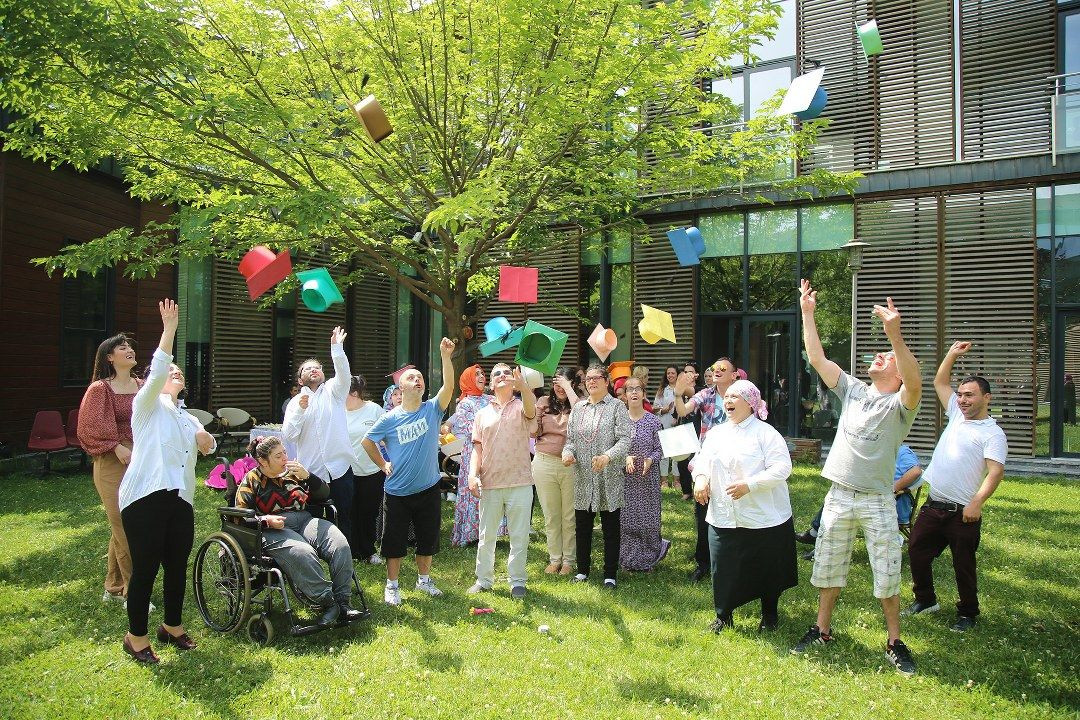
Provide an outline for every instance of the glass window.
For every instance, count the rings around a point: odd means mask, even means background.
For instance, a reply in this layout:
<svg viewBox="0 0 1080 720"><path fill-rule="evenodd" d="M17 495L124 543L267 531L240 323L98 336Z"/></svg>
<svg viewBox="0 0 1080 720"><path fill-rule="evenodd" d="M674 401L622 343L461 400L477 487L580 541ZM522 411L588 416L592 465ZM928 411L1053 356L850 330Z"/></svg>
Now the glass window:
<svg viewBox="0 0 1080 720"><path fill-rule="evenodd" d="M794 0L781 0L773 4L779 7L780 14L774 37L770 39L764 39L761 43L753 45L752 52L760 62L790 57L794 57L796 50L796 22Z"/></svg>
<svg viewBox="0 0 1080 720"><path fill-rule="evenodd" d="M748 229L748 251L749 255L777 253L795 253L797 245L797 209L783 209L748 213L747 219Z"/></svg>
<svg viewBox="0 0 1080 720"><path fill-rule="evenodd" d="M788 88L792 79L792 69L788 64L784 66L750 70L748 80L748 93L746 105L746 118L753 117L758 111L762 104L773 96L777 92Z"/></svg>
<svg viewBox="0 0 1080 720"><path fill-rule="evenodd" d="M60 350L61 386L84 386L88 384L92 373L94 357L98 345L110 335L112 270L105 270L95 275L81 274L63 278L61 289L61 327Z"/></svg>
<svg viewBox="0 0 1080 720"><path fill-rule="evenodd" d="M742 256L744 251L743 213L727 213L707 216L700 218L698 226L706 246L706 251L703 257L717 257Z"/></svg>
<svg viewBox="0 0 1080 720"><path fill-rule="evenodd" d="M743 120L744 106L744 87L745 79L741 73L737 73L730 78L717 78L712 81L712 93L722 95L732 101L738 112L738 118Z"/></svg>
<svg viewBox="0 0 1080 720"><path fill-rule="evenodd" d="M1059 185L1054 188L1054 234L1059 236L1066 235L1080 235L1080 184L1074 185Z"/></svg>
<svg viewBox="0 0 1080 720"><path fill-rule="evenodd" d="M743 310L743 257L740 253L736 256L703 259L699 267L700 307L701 312L718 312L739 311Z"/></svg>
<svg viewBox="0 0 1080 720"><path fill-rule="evenodd" d="M211 321L212 258L197 259L181 259L178 266L178 299L181 315L176 341L175 361L184 371L187 389L186 403L189 407L206 409L209 401Z"/></svg>
<svg viewBox="0 0 1080 720"><path fill-rule="evenodd" d="M612 263L631 263L631 251L632 241L631 232L624 230L615 230L611 236L609 246L609 261Z"/></svg>
<svg viewBox="0 0 1080 720"><path fill-rule="evenodd" d="M580 263L584 266L601 265L601 255L603 248L603 237L599 234L596 233L582 238L580 249Z"/></svg>
<svg viewBox="0 0 1080 720"><path fill-rule="evenodd" d="M841 247L854 238L854 229L853 206L849 204L835 204L833 205L815 205L800 209L801 227L801 247L804 252L808 251L831 250Z"/></svg>
<svg viewBox="0 0 1080 720"><path fill-rule="evenodd" d="M632 320L632 287L633 269L631 264L617 264L611 266L611 295L610 326L617 336L619 344L609 357L608 362L630 359L630 336Z"/></svg>
<svg viewBox="0 0 1080 720"><path fill-rule="evenodd" d="M794 252L784 253L751 255L749 259L748 308L753 311L788 310L794 309L797 299L796 256Z"/></svg>
<svg viewBox="0 0 1080 720"><path fill-rule="evenodd" d="M1062 303L1080 303L1080 235L1057 237L1055 257L1055 279L1057 302Z"/></svg>
<svg viewBox="0 0 1080 720"><path fill-rule="evenodd" d="M1080 76L1064 78L1064 97L1057 102L1064 104L1064 111L1061 123L1065 148L1074 149L1080 148ZM1062 74L1080 72L1080 11L1073 10L1062 16L1059 42L1062 49Z"/></svg>
<svg viewBox="0 0 1080 720"><path fill-rule="evenodd" d="M1037 237L1050 237L1053 233L1051 225L1052 220L1051 215L1051 204L1052 200L1051 187L1039 187L1036 191L1036 233Z"/></svg>
<svg viewBox="0 0 1080 720"><path fill-rule="evenodd" d="M828 292L820 294L815 319L826 356L848 370L851 347L851 272L847 265L848 255L846 251L837 249L802 253L802 274L820 288L828 288ZM841 407L808 362L805 351L800 350L800 435L829 440L834 436Z"/></svg>

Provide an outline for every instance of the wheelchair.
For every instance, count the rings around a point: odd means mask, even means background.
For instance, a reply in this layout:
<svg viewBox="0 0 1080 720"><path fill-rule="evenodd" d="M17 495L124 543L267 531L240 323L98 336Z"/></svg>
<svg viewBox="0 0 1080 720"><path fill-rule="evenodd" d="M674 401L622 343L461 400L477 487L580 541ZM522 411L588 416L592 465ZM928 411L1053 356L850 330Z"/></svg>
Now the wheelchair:
<svg viewBox="0 0 1080 720"><path fill-rule="evenodd" d="M271 617L274 595L278 594L292 637L305 636L328 628L308 623L297 617L289 592L305 607L314 608L315 604L300 593L273 559L263 552L261 526L254 509L231 507L235 492L235 482L230 482L225 496L231 505L218 508L222 528L208 537L198 549L193 566L192 585L197 608L206 625L217 632L232 633L242 627L250 640L258 645L267 645L273 642L275 634ZM314 516L336 522L336 509L331 501L308 503L307 510ZM354 590L353 602L361 614L354 622L372 617L363 593L354 572L352 579ZM261 608L253 615L253 608L261 602Z"/></svg>

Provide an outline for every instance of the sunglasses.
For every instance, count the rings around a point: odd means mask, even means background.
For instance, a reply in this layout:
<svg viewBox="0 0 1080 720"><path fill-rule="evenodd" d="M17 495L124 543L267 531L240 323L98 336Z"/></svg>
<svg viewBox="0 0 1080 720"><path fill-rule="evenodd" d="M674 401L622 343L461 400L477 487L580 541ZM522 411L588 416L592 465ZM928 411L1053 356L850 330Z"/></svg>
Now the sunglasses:
<svg viewBox="0 0 1080 720"><path fill-rule="evenodd" d="M512 376L512 370L506 369L495 369L490 373L490 377L494 379L495 378L505 376Z"/></svg>

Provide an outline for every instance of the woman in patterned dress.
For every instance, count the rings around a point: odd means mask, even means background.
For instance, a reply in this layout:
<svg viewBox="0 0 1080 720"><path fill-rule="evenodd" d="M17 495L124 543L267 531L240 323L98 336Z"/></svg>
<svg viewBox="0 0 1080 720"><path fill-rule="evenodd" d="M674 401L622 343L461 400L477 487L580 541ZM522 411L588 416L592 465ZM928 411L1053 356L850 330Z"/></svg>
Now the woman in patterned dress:
<svg viewBox="0 0 1080 720"><path fill-rule="evenodd" d="M624 507L620 519L621 531L620 566L628 570L649 572L665 557L670 547L670 541L661 538L661 492L659 464L662 454L658 433L662 426L658 418L645 410L643 402L645 393L644 384L639 377L630 377L624 384L630 422L630 450L625 463Z"/></svg>
<svg viewBox="0 0 1080 720"><path fill-rule="evenodd" d="M485 373L479 364L475 364L466 368L458 378L462 393L458 400L456 410L447 422L449 429L456 437L464 442L461 453L458 481L451 541L451 546L460 547L476 543L479 538L479 500L469 491L468 481L472 448L471 435L473 422L477 413L490 402L491 396L482 393L486 383Z"/></svg>

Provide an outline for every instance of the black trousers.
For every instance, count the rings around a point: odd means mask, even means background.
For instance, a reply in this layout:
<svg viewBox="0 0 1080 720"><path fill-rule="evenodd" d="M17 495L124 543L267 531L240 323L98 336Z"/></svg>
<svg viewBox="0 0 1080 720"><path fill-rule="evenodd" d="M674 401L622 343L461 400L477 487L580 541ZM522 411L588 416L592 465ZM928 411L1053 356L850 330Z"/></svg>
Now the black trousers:
<svg viewBox="0 0 1080 720"><path fill-rule="evenodd" d="M620 517L621 509L610 511L601 511L600 514L604 545L604 579L616 579L619 562L621 535ZM575 510L577 569L579 574L590 575L591 565L593 526L596 512L585 510Z"/></svg>
<svg viewBox="0 0 1080 720"><path fill-rule="evenodd" d="M693 503L694 507L696 534L696 541L694 557L696 568L703 571L708 572L711 564L708 526L706 520L707 506L699 503L695 500Z"/></svg>
<svg viewBox="0 0 1080 720"><path fill-rule="evenodd" d="M128 585L127 606L130 633L134 636L148 635L148 617L150 598L159 568L163 568L163 598L164 624L171 626L181 626L184 597L186 590L187 565L194 541L194 517L192 505L182 498L177 490L159 490L132 503L121 511L121 518L127 538L132 562L132 575Z"/></svg>
<svg viewBox="0 0 1080 720"><path fill-rule="evenodd" d="M689 464L692 458L687 458L677 462L677 468L681 490L684 495L693 495L693 481L689 468Z"/></svg>
<svg viewBox="0 0 1080 720"><path fill-rule="evenodd" d="M382 506L385 476L383 472L379 471L373 474L355 477L351 513L352 535L349 539L353 558L365 560L375 554L377 520Z"/></svg>
<svg viewBox="0 0 1080 720"><path fill-rule="evenodd" d="M354 476L350 467L340 476L335 478L329 483L330 491L330 497L333 501L337 512L336 525L351 545L352 541L352 510L354 498Z"/></svg>

